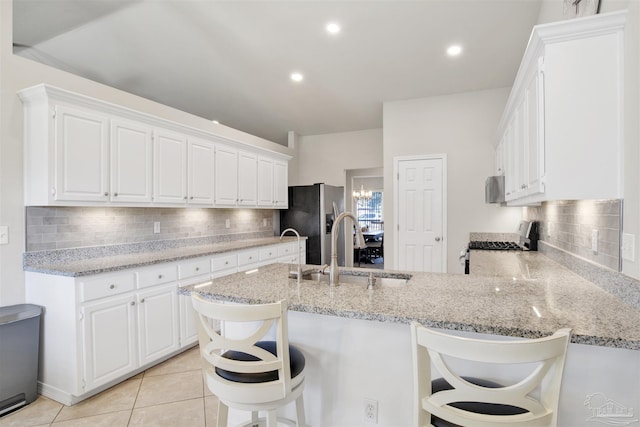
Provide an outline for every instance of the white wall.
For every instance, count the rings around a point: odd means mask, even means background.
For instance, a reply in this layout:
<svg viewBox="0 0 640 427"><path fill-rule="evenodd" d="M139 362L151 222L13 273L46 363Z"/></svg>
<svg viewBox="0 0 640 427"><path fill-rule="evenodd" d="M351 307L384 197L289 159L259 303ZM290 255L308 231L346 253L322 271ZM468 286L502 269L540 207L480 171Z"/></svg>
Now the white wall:
<svg viewBox="0 0 640 427"><path fill-rule="evenodd" d="M308 185L316 183L322 183L339 186L345 186L346 182L345 170L381 167L383 163L382 158L382 128L358 131L318 135L303 136L299 137L295 155L297 164L291 169L297 170L297 175L289 173L290 185Z"/></svg>
<svg viewBox="0 0 640 427"><path fill-rule="evenodd" d="M486 204L484 200L484 184L487 177L494 174L494 147L498 122L503 112L510 88L500 89L385 103L383 108L384 138L383 152L384 156L385 209L385 265L392 269L396 262L394 250L395 238L393 208L393 160L395 156L447 154L447 168L448 260L447 272L452 273L463 273L463 268L458 261L458 252L468 244L469 232L515 232L521 213L521 208L509 208Z"/></svg>
<svg viewBox="0 0 640 427"><path fill-rule="evenodd" d="M11 0L1 0L0 5L0 224L9 226L9 244L0 246L0 306L10 305L24 302L24 275L22 269L22 255L24 251L25 214L23 202L23 181L22 130L23 122L22 105L16 93L21 89L41 83L46 83L124 106L183 124L216 133L260 147L285 154L292 154L292 150L275 143L235 130L137 96L108 87L12 54L12 11L13 5Z"/></svg>

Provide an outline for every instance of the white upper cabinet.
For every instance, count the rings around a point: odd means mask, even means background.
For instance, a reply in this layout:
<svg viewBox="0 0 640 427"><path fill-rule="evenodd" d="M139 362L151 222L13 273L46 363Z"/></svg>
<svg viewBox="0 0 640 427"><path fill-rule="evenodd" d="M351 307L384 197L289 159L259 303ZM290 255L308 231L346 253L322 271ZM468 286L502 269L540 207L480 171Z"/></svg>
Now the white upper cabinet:
<svg viewBox="0 0 640 427"><path fill-rule="evenodd" d="M56 153L54 170L55 178L55 184L51 190L51 194L55 200L66 201L97 201L101 202L109 200L108 117L83 109L57 105L54 110L55 123L54 152Z"/></svg>
<svg viewBox="0 0 640 427"><path fill-rule="evenodd" d="M274 195L274 207L288 209L288 162L280 160L274 160L274 187L273 191Z"/></svg>
<svg viewBox="0 0 640 427"><path fill-rule="evenodd" d="M110 136L111 166L111 200L119 202L152 202L152 182L153 178L152 157L153 150L152 135L152 128L138 123L116 118L111 120Z"/></svg>
<svg viewBox="0 0 640 427"><path fill-rule="evenodd" d="M184 135L172 132L162 129L155 129L154 135L154 203L165 203L178 204L185 203L187 199L187 174L186 170L187 166L187 141Z"/></svg>
<svg viewBox="0 0 640 427"><path fill-rule="evenodd" d="M258 157L255 153L244 151L239 151L238 156L238 206L257 206L257 185L258 163Z"/></svg>
<svg viewBox="0 0 640 427"><path fill-rule="evenodd" d="M260 156L258 160L258 206L263 207L284 208L288 208L288 163L283 161L273 159L268 157Z"/></svg>
<svg viewBox="0 0 640 427"><path fill-rule="evenodd" d="M215 151L215 204L218 206L236 206L238 193L238 151L234 148L222 145L217 145Z"/></svg>
<svg viewBox="0 0 640 427"><path fill-rule="evenodd" d="M188 203L196 205L213 205L215 201L214 198L214 156L215 150L212 142L190 137L188 140L188 165L187 169L188 173Z"/></svg>
<svg viewBox="0 0 640 427"><path fill-rule="evenodd" d="M626 11L612 13L542 25L535 27L523 59L498 130L498 145L503 154L505 174L506 200L510 205L523 205L550 200L605 199L622 198L623 156L623 70L624 66L623 31L626 19Z"/></svg>
<svg viewBox="0 0 640 427"><path fill-rule="evenodd" d="M143 206L262 207L267 208L286 207L287 165L290 156L256 147L246 142L234 140L99 100L42 84L22 90L18 93L24 105L25 185L25 206ZM258 190L258 158L270 161L271 172L260 170L267 179Z"/></svg>

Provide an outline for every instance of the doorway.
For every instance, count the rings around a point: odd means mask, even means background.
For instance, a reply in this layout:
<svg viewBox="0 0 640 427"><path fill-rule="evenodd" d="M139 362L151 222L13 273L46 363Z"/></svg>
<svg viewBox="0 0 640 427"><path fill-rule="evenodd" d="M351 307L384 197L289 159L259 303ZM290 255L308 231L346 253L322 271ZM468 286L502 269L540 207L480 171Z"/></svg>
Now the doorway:
<svg viewBox="0 0 640 427"><path fill-rule="evenodd" d="M384 229L383 207L384 199L384 187L383 168L365 168L361 169L346 169L345 192L345 208L354 213L360 224L369 233L382 233ZM372 248L371 252L374 256L369 257L369 251L364 249L359 252L353 248L353 239L347 239L347 265L368 268L384 268L382 249ZM355 197L354 192L363 191L368 194L366 198ZM380 234L369 238L377 239L378 243L371 241L372 246L380 244ZM374 260L373 265L369 260ZM371 192L371 198L367 197Z"/></svg>
<svg viewBox="0 0 640 427"><path fill-rule="evenodd" d="M396 178L394 192L394 206L396 227L395 268L401 270L428 272L445 272L447 263L446 214L446 153L436 155L399 157L394 158L394 174Z"/></svg>

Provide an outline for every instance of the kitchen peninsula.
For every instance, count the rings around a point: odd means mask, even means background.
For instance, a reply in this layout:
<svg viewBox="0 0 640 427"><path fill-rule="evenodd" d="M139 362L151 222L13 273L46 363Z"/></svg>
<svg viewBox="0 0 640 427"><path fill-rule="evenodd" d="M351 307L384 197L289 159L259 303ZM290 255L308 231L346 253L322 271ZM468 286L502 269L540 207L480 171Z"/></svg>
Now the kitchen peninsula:
<svg viewBox="0 0 640 427"><path fill-rule="evenodd" d="M307 416L314 425L361 425L363 398L379 401L379 424L387 426L411 425L412 378L408 322L416 320L425 325L465 334L489 334L510 337L538 337L548 335L562 327L573 328L560 405L559 426L581 426L591 416L585 402L591 394L601 393L614 401L631 408L640 406L640 392L637 383L640 363L640 312L539 253L523 252L518 255L528 272L526 277L500 277L426 273L414 273L406 284L367 290L366 285L346 283L331 289L327 284L303 280L299 287L294 279L288 279L289 265L273 264L249 273L240 273L180 290L188 294L192 289L211 299L245 303L259 303L288 299L290 339L307 354L307 386L305 393ZM341 269L341 278L351 274L367 276L368 271L360 269ZM373 274L394 275L386 270ZM304 270L319 268L307 265Z"/></svg>

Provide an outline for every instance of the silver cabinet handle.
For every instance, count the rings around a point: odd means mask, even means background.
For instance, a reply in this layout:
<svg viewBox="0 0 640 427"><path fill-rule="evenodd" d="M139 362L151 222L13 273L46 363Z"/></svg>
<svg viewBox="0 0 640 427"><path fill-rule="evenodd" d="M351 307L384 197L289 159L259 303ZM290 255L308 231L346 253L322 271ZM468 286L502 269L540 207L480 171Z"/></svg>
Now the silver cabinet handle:
<svg viewBox="0 0 640 427"><path fill-rule="evenodd" d="M442 239L440 237L436 237L435 240L437 242L438 242Z"/></svg>
<svg viewBox="0 0 640 427"><path fill-rule="evenodd" d="M193 200L194 198L195 197L191 196L190 199Z"/></svg>
<svg viewBox="0 0 640 427"><path fill-rule="evenodd" d="M225 261L225 265L228 265L230 263L227 261Z"/></svg>
<svg viewBox="0 0 640 427"><path fill-rule="evenodd" d="M112 284L108 287L111 289L115 289L116 285L115 287L115 284Z"/></svg>
<svg viewBox="0 0 640 427"><path fill-rule="evenodd" d="M196 266L195 271L199 271L199 267L197 267Z"/></svg>
<svg viewBox="0 0 640 427"><path fill-rule="evenodd" d="M144 303L145 301L144 297L140 302L140 303Z"/></svg>
<svg viewBox="0 0 640 427"><path fill-rule="evenodd" d="M163 277L162 273L161 275L160 273L158 276L158 279L162 279Z"/></svg>
<svg viewBox="0 0 640 427"><path fill-rule="evenodd" d="M104 196L108 196L109 194L110 193L106 192L105 191Z"/></svg>
<svg viewBox="0 0 640 427"><path fill-rule="evenodd" d="M184 200L187 200L187 196L184 196Z"/></svg>
<svg viewBox="0 0 640 427"><path fill-rule="evenodd" d="M118 195L117 191L115 194L114 192L114 197L117 197Z"/></svg>
<svg viewBox="0 0 640 427"><path fill-rule="evenodd" d="M133 306L135 305L135 301L131 301L130 305Z"/></svg>

